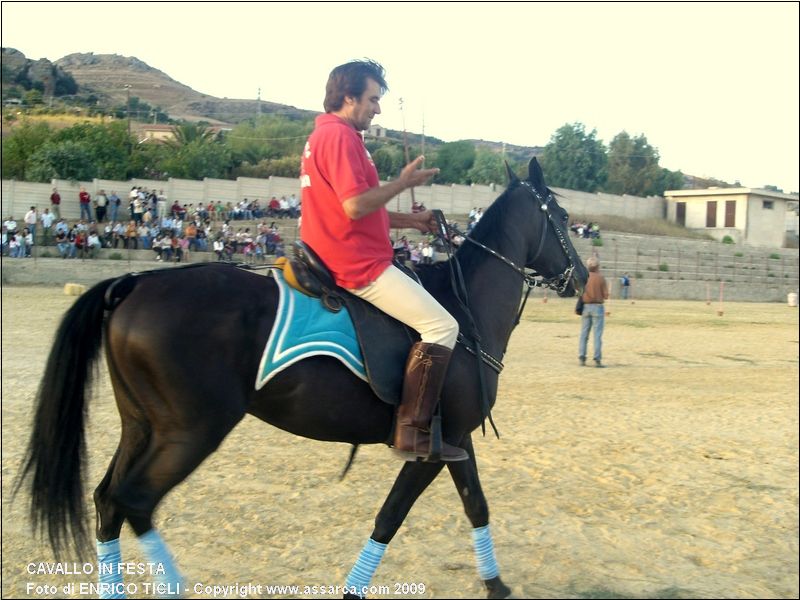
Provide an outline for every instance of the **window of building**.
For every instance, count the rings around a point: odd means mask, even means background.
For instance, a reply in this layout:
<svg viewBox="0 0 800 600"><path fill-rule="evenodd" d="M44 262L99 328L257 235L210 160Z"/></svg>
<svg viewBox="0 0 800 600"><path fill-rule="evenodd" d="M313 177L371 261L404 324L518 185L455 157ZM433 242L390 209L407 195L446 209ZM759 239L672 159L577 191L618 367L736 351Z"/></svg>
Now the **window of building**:
<svg viewBox="0 0 800 600"><path fill-rule="evenodd" d="M774 209L774 201L770 200L763 200L763 209L767 209L771 210Z"/></svg>

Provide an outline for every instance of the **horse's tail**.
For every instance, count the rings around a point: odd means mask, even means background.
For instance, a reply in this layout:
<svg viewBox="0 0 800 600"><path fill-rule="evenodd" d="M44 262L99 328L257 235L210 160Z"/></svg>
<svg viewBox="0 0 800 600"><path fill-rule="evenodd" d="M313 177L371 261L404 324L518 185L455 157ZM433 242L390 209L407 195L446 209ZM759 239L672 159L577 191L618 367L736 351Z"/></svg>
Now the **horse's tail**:
<svg viewBox="0 0 800 600"><path fill-rule="evenodd" d="M90 385L101 345L105 310L107 306L106 294L117 279L109 279L96 285L79 297L63 318L56 335L38 392L33 427L23 466L16 483L14 493L31 477L31 495L30 516L34 530L42 536L46 533L57 557L71 543L81 555L89 546L83 498L83 469L86 455L84 428L84 418L87 411L86 392Z"/></svg>
<svg viewBox="0 0 800 600"><path fill-rule="evenodd" d="M354 462L358 448L358 444L353 444L350 453L348 461L345 466L341 474L340 473L339 481L343 481L348 473Z"/></svg>

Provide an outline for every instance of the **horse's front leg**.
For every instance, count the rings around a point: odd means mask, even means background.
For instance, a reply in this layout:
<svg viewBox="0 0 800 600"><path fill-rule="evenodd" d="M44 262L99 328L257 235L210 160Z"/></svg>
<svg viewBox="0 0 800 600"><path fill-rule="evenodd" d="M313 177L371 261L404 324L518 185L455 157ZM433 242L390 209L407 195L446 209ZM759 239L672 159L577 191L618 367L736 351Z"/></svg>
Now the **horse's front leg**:
<svg viewBox="0 0 800 600"><path fill-rule="evenodd" d="M405 519L416 500L441 471L445 463L406 462L376 518L374 529L347 578L345 598L358 598L363 597L388 545Z"/></svg>
<svg viewBox="0 0 800 600"><path fill-rule="evenodd" d="M487 590L487 597L491 599L502 599L510 596L511 590L501 581L489 525L489 514L488 505L480 483L471 436L462 441L462 446L468 453L470 458L466 461L452 462L447 464L449 470L463 504L467 516L473 527L472 536L478 572Z"/></svg>

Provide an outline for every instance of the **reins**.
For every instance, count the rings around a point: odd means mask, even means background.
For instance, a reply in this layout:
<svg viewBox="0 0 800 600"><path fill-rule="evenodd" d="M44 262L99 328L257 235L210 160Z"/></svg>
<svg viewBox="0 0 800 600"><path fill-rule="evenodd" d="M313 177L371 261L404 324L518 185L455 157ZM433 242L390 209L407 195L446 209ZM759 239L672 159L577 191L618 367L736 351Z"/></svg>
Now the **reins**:
<svg viewBox="0 0 800 600"><path fill-rule="evenodd" d="M472 343L460 332L457 340L478 359L478 373L481 392L482 431L485 436L485 421L487 417L498 439L499 434L491 415L491 409L483 371L484 362L499 374L503 368L502 362L481 349L481 338L469 307L469 298L459 261L454 259L452 248L453 244L451 233L458 235L466 241L475 245L509 266L522 277L525 289L514 324L514 329L519 324L531 291L537 287L549 288L559 293L563 292L569 284L575 268L567 243L560 228L553 224L553 229L567 258L569 265L561 274L547 278L533 270L529 272L498 252L458 230L456 226L447 224L442 210L432 210L437 225L437 236L442 239L450 268L451 285L457 301L465 315L472 339ZM530 263L534 262L543 250L549 223L553 221L548 207L552 194L545 198L527 181L518 182L529 190L540 204L540 208L546 218L542 219L542 231L536 253Z"/></svg>
<svg viewBox="0 0 800 600"><path fill-rule="evenodd" d="M473 344L471 349L460 332L458 341L474 354L478 363L477 369L481 394L481 414L483 418L481 425L483 435L485 435L485 421L487 417L498 440L500 436L491 416L491 409L483 369L483 357L484 353L481 348L481 338L469 306L469 299L463 275L459 261L453 259L452 248L452 242L449 235L448 226L442 211L437 209L432 211L437 224L438 234L443 241L449 264L451 284L455 297L467 320ZM500 362L493 359L496 364Z"/></svg>

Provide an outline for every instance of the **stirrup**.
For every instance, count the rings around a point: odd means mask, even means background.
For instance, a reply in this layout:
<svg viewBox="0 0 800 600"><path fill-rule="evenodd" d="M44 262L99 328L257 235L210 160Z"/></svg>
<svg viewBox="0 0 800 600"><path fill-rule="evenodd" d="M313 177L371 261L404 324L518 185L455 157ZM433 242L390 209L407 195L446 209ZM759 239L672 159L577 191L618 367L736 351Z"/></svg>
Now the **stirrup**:
<svg viewBox="0 0 800 600"><path fill-rule="evenodd" d="M408 462L456 462L466 460L470 457L464 449L443 442L441 432L441 417L437 415L431 420L430 430L425 431L428 437L428 446L427 453L421 451L409 450L402 450L396 447L392 448L393 452L400 458Z"/></svg>
<svg viewBox="0 0 800 600"><path fill-rule="evenodd" d="M469 459L469 455L463 449L455 447L450 447L455 450L463 452L463 457L460 453L452 456L445 455L436 460L431 460L428 455L411 451L404 451L396 448L392 448L393 453L399 458L408 462L457 462Z"/></svg>

